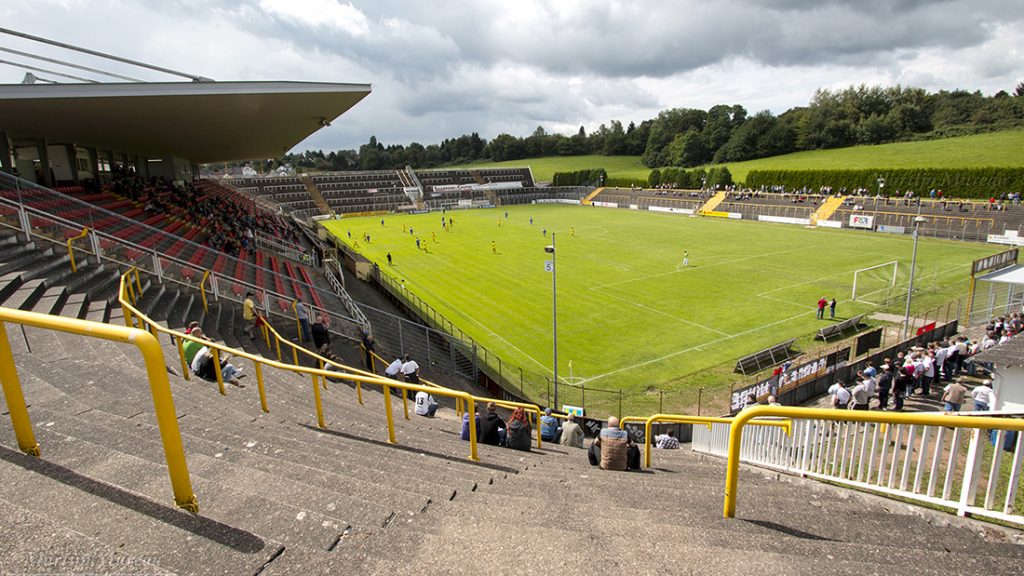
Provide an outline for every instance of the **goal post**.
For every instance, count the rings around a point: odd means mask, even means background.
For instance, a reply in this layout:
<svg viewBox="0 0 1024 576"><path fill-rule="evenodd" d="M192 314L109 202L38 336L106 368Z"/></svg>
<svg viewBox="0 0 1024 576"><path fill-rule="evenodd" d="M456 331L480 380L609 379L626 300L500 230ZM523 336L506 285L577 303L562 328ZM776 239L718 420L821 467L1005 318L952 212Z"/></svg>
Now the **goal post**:
<svg viewBox="0 0 1024 576"><path fill-rule="evenodd" d="M854 274L851 300L855 301L867 295L895 287L897 281L898 269L898 261L895 260L888 262L856 270ZM891 278L885 268L892 267ZM865 282L868 278L872 282Z"/></svg>

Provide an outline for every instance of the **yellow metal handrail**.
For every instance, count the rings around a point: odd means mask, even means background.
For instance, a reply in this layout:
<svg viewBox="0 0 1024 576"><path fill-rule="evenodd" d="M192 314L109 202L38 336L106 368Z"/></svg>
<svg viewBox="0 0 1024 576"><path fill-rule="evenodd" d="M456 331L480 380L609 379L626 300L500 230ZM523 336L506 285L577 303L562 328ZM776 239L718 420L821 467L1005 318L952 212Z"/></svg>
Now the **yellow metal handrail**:
<svg viewBox="0 0 1024 576"><path fill-rule="evenodd" d="M175 338L198 342L210 348L214 355L217 380L223 395L223 379L219 369L218 352L226 352L238 357L252 361L256 367L262 410L267 411L261 364L291 372L307 374L312 377L314 402L317 415L318 428L326 428L320 392L320 379L338 378L354 382L377 385L383 388L384 402L389 435L389 443L396 444L390 393L391 387L407 390L431 392L467 402L470 410L476 409L473 396L464 392L442 388L434 388L413 384L399 382L374 375L367 376L359 374L336 372L287 364L226 346L209 340L201 339L161 326L136 309L129 299L130 277L134 268L122 275L119 290L119 298L127 323L132 323L137 318L140 326L148 326L155 332L165 333ZM475 420L471 419L470 460L478 461ZM348 368L334 363L330 363L344 369ZM274 329L265 324L272 331ZM288 345L293 344L285 340ZM274 332L276 337L281 337Z"/></svg>
<svg viewBox="0 0 1024 576"><path fill-rule="evenodd" d="M73 242L86 237L89 233L89 227L83 227L82 232L77 235L67 239L67 248L69 256L71 268L73 273L77 272L76 260L74 255Z"/></svg>
<svg viewBox="0 0 1024 576"><path fill-rule="evenodd" d="M620 427L624 427L627 422L643 422L645 426L645 458L644 467L650 468L651 454L651 436L652 424L656 422L663 422L684 424L705 425L710 430L715 423L732 424L732 418L696 416L677 414L656 414L649 417L636 417L628 416L620 419ZM792 434L792 424L790 420L773 420L755 420L749 423L757 425L783 428L788 436Z"/></svg>
<svg viewBox="0 0 1024 576"><path fill-rule="evenodd" d="M210 276L211 272L210 270L206 270L203 275L199 284L202 304L204 309L204 312L208 312L208 304L206 295L205 284L208 277Z"/></svg>
<svg viewBox="0 0 1024 576"><path fill-rule="evenodd" d="M542 449L542 441L540 435L540 418L543 412L537 404L513 401L490 397L475 395L471 395L477 402L488 403L494 403L495 405L510 409L521 408L532 413L536 421L537 447ZM422 379L422 382L428 386L435 388L449 389L447 387ZM385 359L374 352L372 355L373 358L380 361L383 365L389 365ZM460 402L457 400L456 409L457 414L460 418L464 412ZM361 370L354 369L357 373L366 374L372 374ZM553 413L554 417L560 415Z"/></svg>
<svg viewBox="0 0 1024 576"><path fill-rule="evenodd" d="M176 505L194 513L198 513L198 503L193 491L186 462L162 349L157 338L144 330L71 318L48 315L0 307L0 379L14 430L20 449L33 456L40 456L39 447L35 439L4 323L8 322L136 345L141 353L145 363L158 426L160 432Z"/></svg>
<svg viewBox="0 0 1024 576"><path fill-rule="evenodd" d="M1024 433L1024 420L1018 420L990 417L959 416L936 412L930 413L900 413L772 406L755 406L742 411L733 418L730 426L724 507L723 514L725 518L735 518L740 452L743 427L748 424L761 422L751 420L757 417L782 417L796 419L810 419L855 422L869 422L885 424L901 424L958 428L1012 430Z"/></svg>

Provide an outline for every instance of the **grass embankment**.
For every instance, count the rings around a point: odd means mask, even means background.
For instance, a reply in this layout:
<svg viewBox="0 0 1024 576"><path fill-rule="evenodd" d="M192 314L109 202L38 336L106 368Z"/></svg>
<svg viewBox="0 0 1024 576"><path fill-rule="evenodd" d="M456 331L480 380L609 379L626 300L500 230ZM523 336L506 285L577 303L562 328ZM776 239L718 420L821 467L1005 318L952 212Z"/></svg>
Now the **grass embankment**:
<svg viewBox="0 0 1024 576"><path fill-rule="evenodd" d="M750 170L769 169L796 170L831 169L940 168L958 168L1000 166L1019 167L1024 165L1024 130L1009 130L997 132L941 139L801 152L754 160L726 164L736 182L743 182ZM567 172L591 168L605 168L610 178L635 178L638 183L645 182L651 170L641 164L640 156L609 156L591 155L584 156L532 158L505 162L488 162L459 166L455 168L484 167L489 168L530 166L537 181L550 181L554 172Z"/></svg>

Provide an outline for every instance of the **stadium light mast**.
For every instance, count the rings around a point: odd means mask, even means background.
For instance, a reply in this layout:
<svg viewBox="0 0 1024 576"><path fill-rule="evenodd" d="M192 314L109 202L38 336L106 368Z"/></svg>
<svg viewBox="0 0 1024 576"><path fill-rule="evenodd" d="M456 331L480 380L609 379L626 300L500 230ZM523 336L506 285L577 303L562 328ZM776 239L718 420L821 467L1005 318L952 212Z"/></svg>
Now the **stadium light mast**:
<svg viewBox="0 0 1024 576"><path fill-rule="evenodd" d="M545 247L545 252L551 255L549 270L552 275L552 305L553 359L554 391L554 406L557 411L559 405L558 400L558 366L557 355L558 351L557 340L557 293L556 270L555 234L553 231L551 235L552 244Z"/></svg>
<svg viewBox="0 0 1024 576"><path fill-rule="evenodd" d="M909 331L909 325L912 295L915 275L919 230L919 225L927 221L927 219L919 215L914 218L912 263L911 264L909 283L906 303L904 325L904 339L908 337Z"/></svg>

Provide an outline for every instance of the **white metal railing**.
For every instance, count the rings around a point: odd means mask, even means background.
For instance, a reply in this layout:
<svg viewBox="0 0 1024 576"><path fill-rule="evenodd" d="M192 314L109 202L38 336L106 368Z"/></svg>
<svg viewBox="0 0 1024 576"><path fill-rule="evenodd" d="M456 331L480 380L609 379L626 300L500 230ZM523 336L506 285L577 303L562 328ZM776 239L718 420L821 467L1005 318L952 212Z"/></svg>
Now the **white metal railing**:
<svg viewBox="0 0 1024 576"><path fill-rule="evenodd" d="M1021 483L1021 468L1024 452L1022 436L1003 430L966 429L935 426L828 421L813 419L793 419L792 436L777 428L749 428L743 433L740 453L742 462L887 495L945 507L962 516L984 517L1024 525L1024 511L1016 503ZM728 453L730 424L715 424L710 427L693 426L692 451L725 457ZM963 412L960 416L1022 418L1022 412ZM1013 449L1009 453L1002 448L1007 445Z"/></svg>

